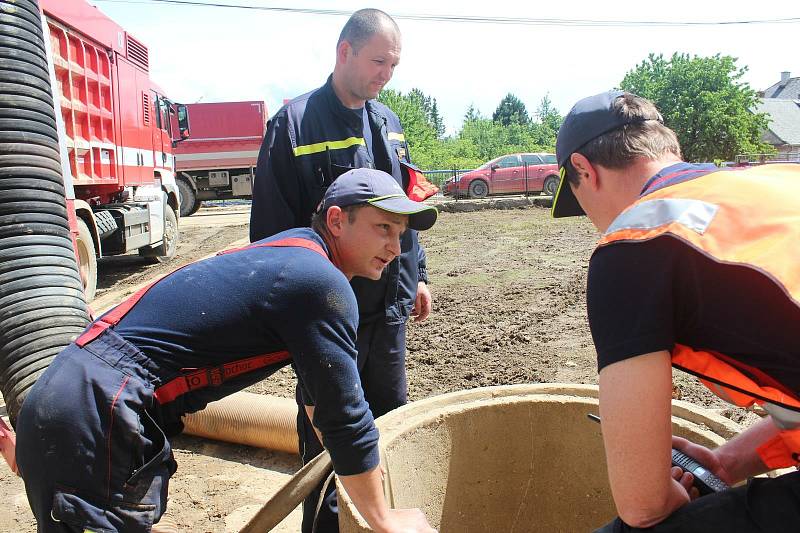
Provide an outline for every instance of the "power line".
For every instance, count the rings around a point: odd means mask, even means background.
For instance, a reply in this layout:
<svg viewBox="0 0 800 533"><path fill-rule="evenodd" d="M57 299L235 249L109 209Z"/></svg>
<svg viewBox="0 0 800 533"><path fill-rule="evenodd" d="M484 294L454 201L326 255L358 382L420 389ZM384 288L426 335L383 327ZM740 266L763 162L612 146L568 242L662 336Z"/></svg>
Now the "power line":
<svg viewBox="0 0 800 533"><path fill-rule="evenodd" d="M800 23L800 17L743 20L697 21L658 21L636 20L609 20L509 17L414 14L391 14L392 18L408 20L442 22L542 26L601 27L674 27L699 26L722 26ZM206 7L262 11L335 16L351 16L351 11L327 9L256 6L229 3L203 2L188 0L93 0L102 2L140 4L168 4L192 7Z"/></svg>

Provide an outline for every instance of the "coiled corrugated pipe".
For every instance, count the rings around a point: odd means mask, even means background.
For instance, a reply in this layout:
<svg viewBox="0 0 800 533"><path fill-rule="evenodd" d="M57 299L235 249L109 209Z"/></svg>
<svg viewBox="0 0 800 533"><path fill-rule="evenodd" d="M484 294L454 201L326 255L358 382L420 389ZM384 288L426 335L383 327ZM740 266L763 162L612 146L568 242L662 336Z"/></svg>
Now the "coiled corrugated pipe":
<svg viewBox="0 0 800 533"><path fill-rule="evenodd" d="M0 5L0 386L13 425L26 393L54 357L83 331L89 319L69 228L56 122L46 50L37 0L4 0Z"/></svg>
<svg viewBox="0 0 800 533"><path fill-rule="evenodd" d="M169 514L164 514L158 522L152 526L151 533L179 533L180 531L176 522Z"/></svg>
<svg viewBox="0 0 800 533"><path fill-rule="evenodd" d="M184 432L196 436L298 454L298 439L296 428L297 405L293 399L262 395L245 392L239 392L211 403L203 410L184 416L183 421L185 426Z"/></svg>

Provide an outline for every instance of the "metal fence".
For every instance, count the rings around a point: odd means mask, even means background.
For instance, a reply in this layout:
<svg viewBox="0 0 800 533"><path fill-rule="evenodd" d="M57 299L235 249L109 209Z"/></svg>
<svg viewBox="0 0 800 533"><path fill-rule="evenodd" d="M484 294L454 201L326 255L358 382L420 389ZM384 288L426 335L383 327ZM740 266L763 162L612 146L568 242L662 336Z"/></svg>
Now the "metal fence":
<svg viewBox="0 0 800 533"><path fill-rule="evenodd" d="M452 181L457 185L460 180L460 177L465 173L472 171L474 169L452 169L448 170L436 170L422 171L428 181L439 187L439 191L436 196L444 196L445 187L447 182Z"/></svg>
<svg viewBox="0 0 800 533"><path fill-rule="evenodd" d="M769 154L740 154L735 157L734 165L761 164L785 162L800 163L800 151L798 152L793 152Z"/></svg>
<svg viewBox="0 0 800 533"><path fill-rule="evenodd" d="M468 198L470 194L466 186L459 186L461 178L466 173L471 172L476 169L451 169L447 170L436 170L422 171L427 180L437 186L439 190L436 197L449 196L457 200L460 198ZM529 183L529 175L533 175L528 167L534 165L523 164L518 167L522 170L522 182L519 189L506 194L523 194L527 196L534 194L538 195L542 190L532 188L533 182L533 177L530 178L530 186ZM449 187L449 192L445 190Z"/></svg>

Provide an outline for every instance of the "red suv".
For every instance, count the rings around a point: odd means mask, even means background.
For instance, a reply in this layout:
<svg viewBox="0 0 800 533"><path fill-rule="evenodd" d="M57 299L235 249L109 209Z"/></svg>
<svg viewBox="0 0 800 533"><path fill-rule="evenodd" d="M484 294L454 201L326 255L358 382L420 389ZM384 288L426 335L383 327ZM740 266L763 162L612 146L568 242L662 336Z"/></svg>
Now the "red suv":
<svg viewBox="0 0 800 533"><path fill-rule="evenodd" d="M558 187L559 177L556 156L548 153L522 153L502 156L488 162L476 169L446 181L442 186L443 192L446 196L480 198L496 194L521 194L527 192L541 192L548 195L554 195Z"/></svg>

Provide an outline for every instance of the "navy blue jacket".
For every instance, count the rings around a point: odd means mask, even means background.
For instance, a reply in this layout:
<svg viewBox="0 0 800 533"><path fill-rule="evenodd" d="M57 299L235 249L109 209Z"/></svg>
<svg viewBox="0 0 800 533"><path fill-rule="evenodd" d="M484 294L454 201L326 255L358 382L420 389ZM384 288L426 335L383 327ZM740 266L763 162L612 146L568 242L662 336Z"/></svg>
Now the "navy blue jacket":
<svg viewBox="0 0 800 533"><path fill-rule="evenodd" d="M372 167L390 173L405 190L408 184L408 176L400 161L408 162L408 149L399 119L389 108L375 100L367 101L365 106L373 139L371 154L364 140L363 114L344 107L336 96L330 78L323 87L294 99L284 106L272 117L260 151L254 185L250 225L250 240L255 241L290 228L308 226L328 186L341 174L352 168ZM401 239L402 254L386 267L380 282L356 277L351 284L358 302L362 324L384 316L388 324L401 324L407 319L414 302L419 281L427 281L425 251L419 244L416 232L408 229Z"/></svg>
<svg viewBox="0 0 800 533"><path fill-rule="evenodd" d="M346 278L328 259L313 251L301 248L260 247L217 256L191 264L167 276L154 285L114 328L116 333L137 347L156 364L163 383L177 376L182 368L201 368L273 352L289 350L306 405L315 405L313 424L320 430L337 472L344 475L363 473L378 465L378 432L361 387L356 361L357 302ZM183 413L202 409L206 404L259 381L286 364L277 364L237 376L216 386L191 391L164 405L162 415L170 422ZM287 231L265 242L294 236L312 240L326 249L324 242L313 230L303 228Z"/></svg>

